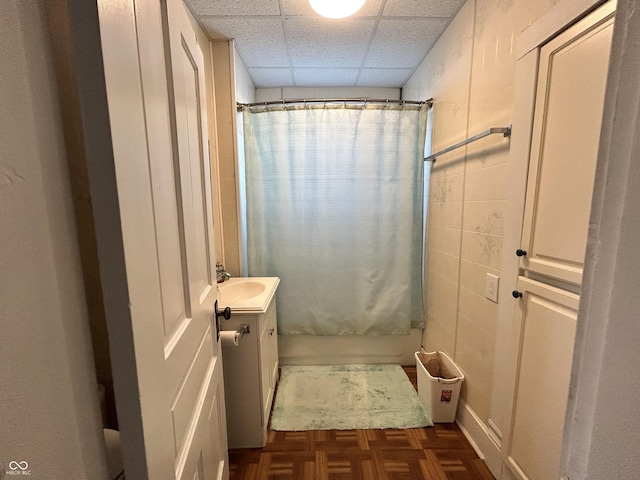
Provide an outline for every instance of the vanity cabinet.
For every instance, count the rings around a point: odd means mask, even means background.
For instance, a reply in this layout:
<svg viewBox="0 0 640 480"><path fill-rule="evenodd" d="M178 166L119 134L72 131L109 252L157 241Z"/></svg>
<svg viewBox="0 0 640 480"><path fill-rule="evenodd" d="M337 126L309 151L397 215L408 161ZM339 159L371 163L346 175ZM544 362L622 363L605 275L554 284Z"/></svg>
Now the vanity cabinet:
<svg viewBox="0 0 640 480"><path fill-rule="evenodd" d="M266 444L268 423L278 376L278 359L276 302L274 296L264 312L245 312L232 310L232 317L228 320L222 320L223 330L238 330L242 324L249 325L249 331L240 338L237 346L223 345L223 362L228 438L229 448L249 448L262 447Z"/></svg>

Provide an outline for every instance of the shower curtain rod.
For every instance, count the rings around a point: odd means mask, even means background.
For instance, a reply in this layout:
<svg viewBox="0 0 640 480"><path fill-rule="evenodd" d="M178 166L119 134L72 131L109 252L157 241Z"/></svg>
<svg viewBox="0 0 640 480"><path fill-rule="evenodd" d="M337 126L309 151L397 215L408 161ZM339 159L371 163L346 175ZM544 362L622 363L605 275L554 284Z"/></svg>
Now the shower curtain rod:
<svg viewBox="0 0 640 480"><path fill-rule="evenodd" d="M371 103L410 105L420 105L427 104L430 109L433 105L433 99L431 98L423 101L405 100L380 99L358 98L333 98L331 99L301 99L279 100L250 103L243 103L237 102L237 109L239 110L245 107L250 107L274 105L306 104L311 103L350 103L348 104L361 103L364 105Z"/></svg>

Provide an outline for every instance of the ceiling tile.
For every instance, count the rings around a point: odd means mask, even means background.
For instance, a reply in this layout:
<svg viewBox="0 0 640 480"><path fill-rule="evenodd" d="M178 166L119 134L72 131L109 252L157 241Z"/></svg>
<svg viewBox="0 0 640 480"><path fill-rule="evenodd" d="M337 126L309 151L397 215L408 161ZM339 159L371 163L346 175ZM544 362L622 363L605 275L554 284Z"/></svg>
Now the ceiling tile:
<svg viewBox="0 0 640 480"><path fill-rule="evenodd" d="M422 61L454 14L458 11L464 0L367 0L361 10L350 18L334 20L321 17L310 8L307 0L186 0L212 39L235 39L237 48L255 83L261 87L284 86L344 86L399 87Z"/></svg>
<svg viewBox="0 0 640 480"><path fill-rule="evenodd" d="M264 15L280 15L279 2L277 0L186 0L191 6L194 13L199 16L214 16L247 15L251 16Z"/></svg>
<svg viewBox="0 0 640 480"><path fill-rule="evenodd" d="M465 0L439 0L435 1L415 0L386 0L383 16L396 16L419 17L451 17L460 9Z"/></svg>
<svg viewBox="0 0 640 480"><path fill-rule="evenodd" d="M290 68L250 68L250 74L254 82L256 88L281 87L291 86L294 84Z"/></svg>
<svg viewBox="0 0 640 480"><path fill-rule="evenodd" d="M364 67L401 68L413 68L421 62L440 35L448 23L448 19L423 18L419 19L396 19L382 18L380 22L367 56Z"/></svg>
<svg viewBox="0 0 640 480"><path fill-rule="evenodd" d="M363 68L360 73L357 84L358 86L369 87L390 86L401 87L407 79L413 70L408 68L403 69Z"/></svg>
<svg viewBox="0 0 640 480"><path fill-rule="evenodd" d="M361 66L376 20L352 18L339 21L316 18L302 18L290 17L285 20L285 32L287 40L291 46L291 57L294 67L356 67Z"/></svg>
<svg viewBox="0 0 640 480"><path fill-rule="evenodd" d="M286 47L281 19L265 18L261 19L247 18L205 18L200 21L212 39L225 39L234 38L239 52L247 67L289 67L289 59ZM260 31L260 35L255 34Z"/></svg>
<svg viewBox="0 0 640 480"><path fill-rule="evenodd" d="M358 70L357 68L295 68L294 73L295 85L301 87L312 87L325 86L330 87L355 86Z"/></svg>
<svg viewBox="0 0 640 480"><path fill-rule="evenodd" d="M293 16L308 16L317 17L320 15L312 9L307 0L283 0L283 11L284 15ZM366 0L366 1L362 8L353 15L354 17L363 16L378 16L382 4L382 0Z"/></svg>

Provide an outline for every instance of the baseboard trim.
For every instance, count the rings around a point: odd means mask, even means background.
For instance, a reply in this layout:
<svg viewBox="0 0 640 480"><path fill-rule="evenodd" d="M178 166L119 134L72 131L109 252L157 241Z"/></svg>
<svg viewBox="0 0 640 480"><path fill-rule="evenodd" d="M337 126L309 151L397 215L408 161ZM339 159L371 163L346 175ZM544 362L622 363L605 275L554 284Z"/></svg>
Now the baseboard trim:
<svg viewBox="0 0 640 480"><path fill-rule="evenodd" d="M456 422L480 458L484 460L494 476L499 479L502 473L502 459L499 446L492 439L489 429L468 404L461 398L457 411Z"/></svg>

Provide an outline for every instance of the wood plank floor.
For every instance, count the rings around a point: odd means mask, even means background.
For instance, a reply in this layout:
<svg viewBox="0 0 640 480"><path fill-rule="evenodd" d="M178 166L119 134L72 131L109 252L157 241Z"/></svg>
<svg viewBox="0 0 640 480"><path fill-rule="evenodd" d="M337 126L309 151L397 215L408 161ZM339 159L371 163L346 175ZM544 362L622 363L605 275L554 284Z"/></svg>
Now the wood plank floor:
<svg viewBox="0 0 640 480"><path fill-rule="evenodd" d="M373 430L345 430L286 432L269 431L267 445L260 449L240 449L230 450L230 480L404 480L413 479L436 480L495 480L483 461L479 458L456 424L437 424L432 428ZM412 383L416 385L416 367L404 367Z"/></svg>

